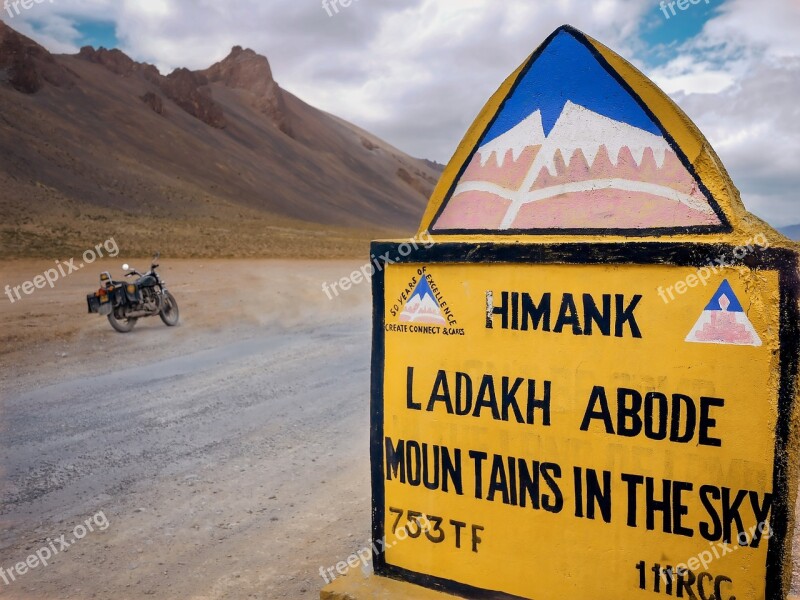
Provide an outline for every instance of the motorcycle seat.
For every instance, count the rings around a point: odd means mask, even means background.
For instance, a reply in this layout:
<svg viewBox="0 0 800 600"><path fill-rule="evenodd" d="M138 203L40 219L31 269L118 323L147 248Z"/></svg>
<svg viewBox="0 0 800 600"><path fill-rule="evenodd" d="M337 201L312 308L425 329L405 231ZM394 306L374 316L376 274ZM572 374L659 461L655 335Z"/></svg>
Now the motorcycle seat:
<svg viewBox="0 0 800 600"><path fill-rule="evenodd" d="M156 282L155 278L151 275L145 275L135 281L136 285L140 287L148 287L155 286Z"/></svg>

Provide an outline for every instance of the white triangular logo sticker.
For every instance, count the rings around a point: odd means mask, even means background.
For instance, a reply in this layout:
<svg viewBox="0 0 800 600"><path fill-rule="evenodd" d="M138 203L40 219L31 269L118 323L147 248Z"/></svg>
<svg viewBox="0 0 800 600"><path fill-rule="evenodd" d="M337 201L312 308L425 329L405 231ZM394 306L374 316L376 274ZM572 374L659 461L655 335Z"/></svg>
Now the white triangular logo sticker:
<svg viewBox="0 0 800 600"><path fill-rule="evenodd" d="M745 312L728 281L724 280L686 338L687 342L733 345L761 346L762 342Z"/></svg>
<svg viewBox="0 0 800 600"><path fill-rule="evenodd" d="M442 314L441 308L433 293L427 279L424 276L419 282L400 315L400 321L405 322L409 322L435 324L446 324L447 321Z"/></svg>

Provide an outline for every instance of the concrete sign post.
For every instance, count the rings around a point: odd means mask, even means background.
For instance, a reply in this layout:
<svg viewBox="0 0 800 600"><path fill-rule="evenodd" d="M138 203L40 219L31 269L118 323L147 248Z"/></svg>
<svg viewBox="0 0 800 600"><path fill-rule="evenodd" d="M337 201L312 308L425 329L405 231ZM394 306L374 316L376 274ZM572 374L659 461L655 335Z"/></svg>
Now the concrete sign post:
<svg viewBox="0 0 800 600"><path fill-rule="evenodd" d="M386 263L374 276L374 327L371 395L374 577L352 572L323 591L323 598L435 598L447 593L473 598L633 600L672 597L694 600L783 600L788 592L797 465L798 267L794 245L744 210L736 190L707 141L677 106L630 64L594 40L567 26L556 31L501 87L476 120L442 177L421 226L437 243L412 251L400 243L375 242L371 252Z"/></svg>

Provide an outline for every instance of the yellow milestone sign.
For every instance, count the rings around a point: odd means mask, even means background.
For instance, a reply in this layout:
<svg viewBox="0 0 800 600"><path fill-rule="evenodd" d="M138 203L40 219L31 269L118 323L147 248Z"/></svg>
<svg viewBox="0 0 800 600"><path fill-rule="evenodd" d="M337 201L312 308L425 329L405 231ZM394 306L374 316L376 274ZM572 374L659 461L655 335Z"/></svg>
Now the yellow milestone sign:
<svg viewBox="0 0 800 600"><path fill-rule="evenodd" d="M451 263L450 249L434 248L425 252L425 261L390 265L376 283L380 295L375 344L373 459L376 536L387 546L376 570L424 585L468 595L484 589L503 597L557 600L588 597L615 600L669 596L707 600L759 599L778 586L778 556L786 534L787 492L780 472L788 414L782 409L792 378L779 362L788 355L778 340L793 333L779 323L796 276L777 251L762 250L750 269L694 264L691 247L671 244L636 266L598 245L580 251L555 246L536 258L507 246L483 249L501 264ZM602 258L586 265L589 250ZM387 245L374 247L382 253L396 250Z"/></svg>
<svg viewBox="0 0 800 600"><path fill-rule="evenodd" d="M414 585L471 598L634 600L785 600L790 586L792 532L797 483L798 295L800 291L796 246L744 210L737 191L708 142L673 102L630 64L595 40L567 26L558 29L506 80L474 121L435 189L420 228L433 242L417 249L398 242L374 242L371 458L375 574L364 597L415 597ZM332 598L361 597L355 578L332 586Z"/></svg>

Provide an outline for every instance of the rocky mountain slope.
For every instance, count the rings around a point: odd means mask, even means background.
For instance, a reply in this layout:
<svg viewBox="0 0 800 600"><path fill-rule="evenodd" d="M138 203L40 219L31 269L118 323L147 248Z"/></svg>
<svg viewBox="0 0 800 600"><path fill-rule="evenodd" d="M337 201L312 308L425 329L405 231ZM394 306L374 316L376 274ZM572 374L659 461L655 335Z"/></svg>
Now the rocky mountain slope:
<svg viewBox="0 0 800 600"><path fill-rule="evenodd" d="M39 255L55 258L114 236L127 255L155 250L181 256L335 256L365 251L363 241L376 234L412 232L441 171L438 165L409 156L353 125L311 106L278 86L266 57L236 46L227 58L199 72L180 68L164 76L155 66L134 61L119 50L84 48L76 55L51 55L47 50L0 22L0 231L1 256Z"/></svg>

